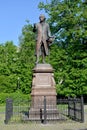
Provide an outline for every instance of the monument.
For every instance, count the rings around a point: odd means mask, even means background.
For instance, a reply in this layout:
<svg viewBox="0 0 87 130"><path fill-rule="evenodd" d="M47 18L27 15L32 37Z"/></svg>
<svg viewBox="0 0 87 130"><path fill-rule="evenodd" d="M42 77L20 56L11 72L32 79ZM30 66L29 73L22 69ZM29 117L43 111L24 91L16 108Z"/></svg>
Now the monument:
<svg viewBox="0 0 87 130"><path fill-rule="evenodd" d="M32 100L31 105L31 107L29 111L29 119L31 120L36 119L34 120L39 120L41 116L40 114L42 111L42 118L45 118L43 117L44 105L44 99L46 99L46 112L48 113L46 118L48 119L52 116L48 114L52 111L53 111L54 114L57 110L56 101L56 92L54 76L53 71L54 71L51 65L45 62L45 58L48 54L49 56L49 44L53 42L54 38L51 35L49 24L45 22L46 19L44 15L40 15L39 19L40 21L39 23L35 24L34 23L34 27L33 31L37 33L36 42L36 46L35 50L36 58L35 66L33 70L32 88L31 95ZM41 55L42 57L42 63L39 62L39 59Z"/></svg>
<svg viewBox="0 0 87 130"><path fill-rule="evenodd" d="M34 27L33 31L36 32L36 44L35 53L36 57L37 61L36 59L36 64L39 63L39 58L41 54L42 56L42 62L45 63L45 56L49 55L49 44L52 43L52 42L54 39L53 35L52 37L51 34L49 24L45 22L46 19L44 15L40 15L39 20L41 21L39 23L35 24L34 23Z"/></svg>

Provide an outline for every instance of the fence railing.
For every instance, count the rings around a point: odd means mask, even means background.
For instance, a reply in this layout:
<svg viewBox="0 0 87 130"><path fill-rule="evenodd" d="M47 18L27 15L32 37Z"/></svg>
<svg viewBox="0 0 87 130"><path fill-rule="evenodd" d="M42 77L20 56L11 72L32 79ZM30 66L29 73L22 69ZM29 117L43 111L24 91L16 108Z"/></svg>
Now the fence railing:
<svg viewBox="0 0 87 130"><path fill-rule="evenodd" d="M84 108L83 97L79 98L73 98L61 99L57 99L57 101L56 105L52 104L52 100L51 103L46 98L45 96L42 104L42 105L38 103L36 108L32 108L32 104L31 101L25 101L25 100L18 102L18 104L14 101L11 99L7 99L6 102L6 106L5 121L6 125L10 120L10 122L29 121L40 121L40 122L45 124L49 121L67 120L72 119L80 122L84 122Z"/></svg>
<svg viewBox="0 0 87 130"><path fill-rule="evenodd" d="M71 99L73 98L68 98L68 116L74 120L82 122L84 122L84 108L83 97L79 98L75 98Z"/></svg>

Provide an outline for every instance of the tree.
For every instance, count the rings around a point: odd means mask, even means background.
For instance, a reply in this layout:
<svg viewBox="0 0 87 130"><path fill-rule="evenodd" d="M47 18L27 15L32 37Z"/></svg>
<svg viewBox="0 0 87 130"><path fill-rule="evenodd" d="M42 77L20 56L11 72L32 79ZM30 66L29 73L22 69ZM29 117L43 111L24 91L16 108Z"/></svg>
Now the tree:
<svg viewBox="0 0 87 130"><path fill-rule="evenodd" d="M33 28L31 24L29 24L28 20L26 25L24 25L24 27L22 29L22 34L19 39L20 39L20 46L19 53L20 69L20 83L21 89L23 93L30 93L31 89L32 77L32 70L34 66L35 60L34 52L35 48L35 40L33 30Z"/></svg>
<svg viewBox="0 0 87 130"><path fill-rule="evenodd" d="M41 2L40 1L39 8L40 9L44 9L48 15L48 19L47 20L50 24L52 35L55 35L55 39L54 43L50 46L50 55L47 59L47 62L51 64L53 67L55 71L54 72L56 83L57 94L66 96L73 95L71 96L80 95L87 95L87 79L86 81L87 73L87 14L87 10L86 1L80 0L51 0L45 4ZM21 92L26 94L31 92L32 74L32 70L34 66L35 60L34 52L35 48L35 36L33 32L33 26L27 21L26 25L23 26L21 35L19 38L20 45L18 47L14 45L12 41L9 42L9 41L4 44L0 44L0 92L8 92L6 93L14 92L20 89Z"/></svg>
<svg viewBox="0 0 87 130"><path fill-rule="evenodd" d="M51 61L52 64L56 64L54 66L55 69L55 67L57 68L55 74L56 81L57 85L58 94L67 95L67 96L70 95L74 96L75 95L87 94L87 82L86 80L87 72L87 30L86 21L87 23L87 9L86 2L81 0L74 1L70 0L51 0L50 3L45 4L41 2L39 5L40 10L41 9L44 9L48 15L48 20L50 23L51 29L53 33L56 37L55 44L57 44L57 49L55 49L57 53L53 52L53 50L52 49L52 53L54 56ZM60 78L60 82L58 82L59 80Z"/></svg>
<svg viewBox="0 0 87 130"><path fill-rule="evenodd" d="M4 43L6 44L0 45L0 57L1 55L0 60L0 92L14 92L16 89L16 85L17 87L16 82L16 72L15 74L17 67L16 63L14 63L14 59L18 58L17 57L17 47L13 44L12 40L11 43L9 40L8 42Z"/></svg>

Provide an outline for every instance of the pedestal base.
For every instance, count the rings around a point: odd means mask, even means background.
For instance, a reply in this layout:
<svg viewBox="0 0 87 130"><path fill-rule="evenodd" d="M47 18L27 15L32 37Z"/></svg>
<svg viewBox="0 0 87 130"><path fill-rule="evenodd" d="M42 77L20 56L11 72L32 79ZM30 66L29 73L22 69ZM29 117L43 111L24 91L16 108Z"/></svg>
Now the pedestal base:
<svg viewBox="0 0 87 130"><path fill-rule="evenodd" d="M43 120L44 116L44 96L46 99L46 109L47 119L49 119L53 117L57 117L55 116L58 115L57 107L56 102L56 97L57 93L56 95L55 82L53 73L53 69L51 65L49 64L37 64L33 70L34 71L33 75L32 88L31 96L32 98L31 107L29 111L29 119L33 120L34 119L39 119L40 121L41 115Z"/></svg>

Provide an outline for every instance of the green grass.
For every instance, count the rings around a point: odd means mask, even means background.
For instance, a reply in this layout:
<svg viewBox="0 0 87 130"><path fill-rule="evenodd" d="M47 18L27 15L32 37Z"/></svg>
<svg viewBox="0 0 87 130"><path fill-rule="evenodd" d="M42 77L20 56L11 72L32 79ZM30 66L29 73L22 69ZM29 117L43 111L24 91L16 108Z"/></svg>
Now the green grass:
<svg viewBox="0 0 87 130"><path fill-rule="evenodd" d="M74 122L75 121L67 122L61 122L51 123L47 123L46 125L38 123L33 122L31 123L26 123L20 122L20 118L16 116L16 117L11 119L12 122L6 125L5 123L4 125L5 116L4 112L2 115L0 112L0 130L81 130L79 129L86 130L87 128L87 114L85 114L85 117L86 119L84 123ZM5 106L0 106L0 111L3 112L5 111ZM87 112L87 106L85 109L85 112ZM18 124L16 121L14 124L14 120L18 121Z"/></svg>
<svg viewBox="0 0 87 130"><path fill-rule="evenodd" d="M85 111L87 114L87 109Z"/></svg>
<svg viewBox="0 0 87 130"><path fill-rule="evenodd" d="M64 109L68 109L68 105L66 104L59 104L58 103L57 108L62 109L60 108Z"/></svg>
<svg viewBox="0 0 87 130"><path fill-rule="evenodd" d="M0 113L4 113L5 111L5 106L0 106Z"/></svg>

